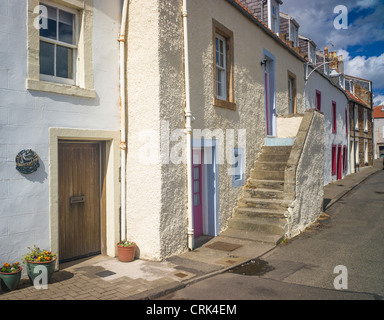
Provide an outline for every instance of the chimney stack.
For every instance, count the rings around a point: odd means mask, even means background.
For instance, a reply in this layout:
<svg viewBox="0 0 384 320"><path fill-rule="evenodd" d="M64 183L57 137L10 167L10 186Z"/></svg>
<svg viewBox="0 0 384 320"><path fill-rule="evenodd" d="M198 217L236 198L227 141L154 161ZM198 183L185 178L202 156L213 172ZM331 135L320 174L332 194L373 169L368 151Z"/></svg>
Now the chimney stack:
<svg viewBox="0 0 384 320"><path fill-rule="evenodd" d="M324 53L325 57L328 57L328 47L325 47L324 49Z"/></svg>

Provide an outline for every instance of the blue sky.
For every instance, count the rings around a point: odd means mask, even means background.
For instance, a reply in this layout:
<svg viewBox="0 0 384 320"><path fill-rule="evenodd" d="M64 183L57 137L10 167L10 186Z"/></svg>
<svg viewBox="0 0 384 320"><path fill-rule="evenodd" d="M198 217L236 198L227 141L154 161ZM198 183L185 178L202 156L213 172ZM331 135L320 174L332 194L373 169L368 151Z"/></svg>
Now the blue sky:
<svg viewBox="0 0 384 320"><path fill-rule="evenodd" d="M300 25L299 33L312 39L317 45L319 49L323 50L325 46L343 56L346 74L366 79L373 80L374 105L384 105L384 0L320 0L316 1L300 0L284 0L280 10L292 16ZM348 14L348 29L336 29L334 26L334 19L338 17L338 13L334 13L334 8L338 5L342 5L346 7Z"/></svg>

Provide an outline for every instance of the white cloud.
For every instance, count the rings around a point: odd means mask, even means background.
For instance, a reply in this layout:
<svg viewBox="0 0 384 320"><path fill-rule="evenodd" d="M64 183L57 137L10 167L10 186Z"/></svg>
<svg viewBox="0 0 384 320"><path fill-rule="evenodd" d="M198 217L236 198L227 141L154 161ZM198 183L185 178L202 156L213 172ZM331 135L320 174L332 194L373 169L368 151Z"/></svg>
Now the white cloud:
<svg viewBox="0 0 384 320"><path fill-rule="evenodd" d="M377 4L377 0L359 0L358 2L357 0L356 7L360 7L362 9L370 8L376 6Z"/></svg>
<svg viewBox="0 0 384 320"><path fill-rule="evenodd" d="M345 74L351 75L357 77L365 79L372 80L373 84L373 89L384 88L384 76L383 78L384 70L384 52L379 56L365 57L367 56L357 56L351 59L349 52L341 49L337 51L337 55L343 55L344 67Z"/></svg>
<svg viewBox="0 0 384 320"><path fill-rule="evenodd" d="M373 81L373 90L381 89L380 94L382 94L384 87L384 53L380 52L371 57L368 52L355 56L359 53L355 51L351 55L348 51L350 47L359 48L363 52L366 45L374 43L378 41L384 41L384 0L339 0L336 2L333 0L309 1L305 0L285 0L280 10L287 13L297 20L300 25L300 33L311 38L317 44L319 49L323 49L326 45L330 51L338 51L338 55L343 54L345 73L354 76L368 79ZM333 28L333 21L337 15L332 12L336 5L345 5L349 12L348 30ZM382 101L382 96L377 96L378 101ZM373 8L375 9L362 12L363 9L369 9Z"/></svg>
<svg viewBox="0 0 384 320"><path fill-rule="evenodd" d="M376 107L377 106L383 105L384 107L384 95L376 95L378 96L374 96L373 103Z"/></svg>

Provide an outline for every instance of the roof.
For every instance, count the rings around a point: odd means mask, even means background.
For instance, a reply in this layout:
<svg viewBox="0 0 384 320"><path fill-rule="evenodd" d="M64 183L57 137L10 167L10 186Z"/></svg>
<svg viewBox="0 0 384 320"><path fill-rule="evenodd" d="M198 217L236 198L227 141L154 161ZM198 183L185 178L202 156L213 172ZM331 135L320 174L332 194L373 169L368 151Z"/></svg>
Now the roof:
<svg viewBox="0 0 384 320"><path fill-rule="evenodd" d="M364 106L369 107L371 106L369 105L358 97L353 94L347 90L345 90L348 95L350 99Z"/></svg>
<svg viewBox="0 0 384 320"><path fill-rule="evenodd" d="M298 27L300 26L299 24L294 18L287 14L282 12L278 13L281 15L279 16L283 18L291 21Z"/></svg>
<svg viewBox="0 0 384 320"><path fill-rule="evenodd" d="M373 113L373 118L384 118L384 105L380 106L376 106L372 107L374 108Z"/></svg>
<svg viewBox="0 0 384 320"><path fill-rule="evenodd" d="M294 49L290 47L288 43L282 39L274 32L262 21L258 18L244 5L238 0L225 0L235 7L242 13L250 19L257 25L265 32L284 47L291 53L298 58L303 61L307 61L309 60L305 58L294 50Z"/></svg>

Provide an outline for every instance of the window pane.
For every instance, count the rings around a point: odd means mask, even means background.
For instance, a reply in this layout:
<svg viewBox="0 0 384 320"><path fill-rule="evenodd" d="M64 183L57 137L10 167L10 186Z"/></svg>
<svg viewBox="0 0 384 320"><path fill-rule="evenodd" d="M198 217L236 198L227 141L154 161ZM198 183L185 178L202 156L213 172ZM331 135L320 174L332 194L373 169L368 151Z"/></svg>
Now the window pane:
<svg viewBox="0 0 384 320"><path fill-rule="evenodd" d="M199 179L199 167L194 167L194 179Z"/></svg>
<svg viewBox="0 0 384 320"><path fill-rule="evenodd" d="M40 74L50 75L54 76L54 45L46 42L40 41L40 48L39 52L40 64Z"/></svg>
<svg viewBox="0 0 384 320"><path fill-rule="evenodd" d="M59 13L59 41L65 42L71 44L73 44L73 39L74 31L73 33L74 21L74 14L73 14L60 10Z"/></svg>
<svg viewBox="0 0 384 320"><path fill-rule="evenodd" d="M199 180L195 181L194 182L194 193L196 193L200 192L199 187Z"/></svg>
<svg viewBox="0 0 384 320"><path fill-rule="evenodd" d="M217 96L221 97L223 96L222 87L222 80L221 78L222 72L221 70L217 70Z"/></svg>
<svg viewBox="0 0 384 320"><path fill-rule="evenodd" d="M198 194L194 194L194 206L196 206L200 205L200 195Z"/></svg>
<svg viewBox="0 0 384 320"><path fill-rule="evenodd" d="M73 79L73 51L72 49L60 46L57 46L56 53L56 76L64 78Z"/></svg>
<svg viewBox="0 0 384 320"><path fill-rule="evenodd" d="M52 39L57 39L57 31L56 33L57 25L57 9L49 6L44 5L47 9L48 13L47 29L41 28L40 31L40 36L46 37Z"/></svg>

